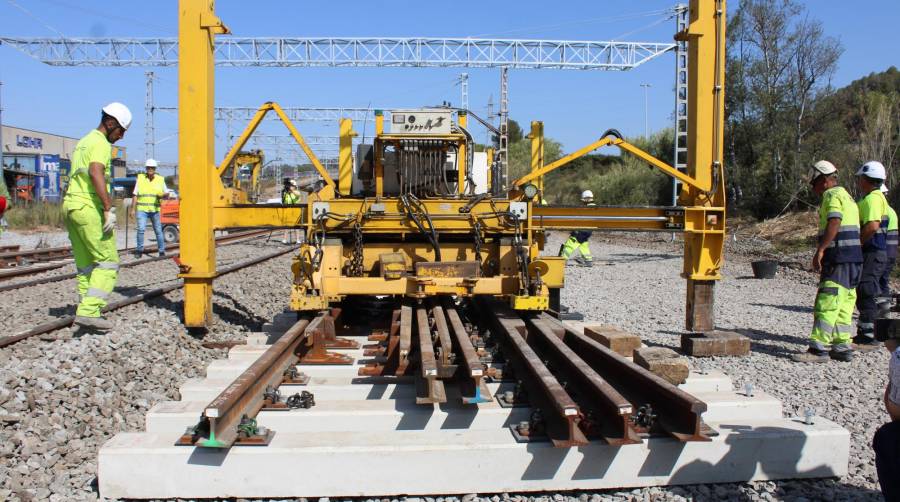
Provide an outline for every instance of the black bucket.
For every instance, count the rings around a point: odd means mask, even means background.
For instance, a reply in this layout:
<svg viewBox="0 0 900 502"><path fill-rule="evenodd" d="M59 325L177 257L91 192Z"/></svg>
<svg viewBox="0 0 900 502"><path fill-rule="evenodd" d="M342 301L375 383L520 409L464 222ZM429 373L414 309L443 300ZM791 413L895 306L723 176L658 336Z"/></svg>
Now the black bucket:
<svg viewBox="0 0 900 502"><path fill-rule="evenodd" d="M771 279L775 277L779 262L774 260L763 260L761 261L755 261L751 263L754 277L758 279Z"/></svg>

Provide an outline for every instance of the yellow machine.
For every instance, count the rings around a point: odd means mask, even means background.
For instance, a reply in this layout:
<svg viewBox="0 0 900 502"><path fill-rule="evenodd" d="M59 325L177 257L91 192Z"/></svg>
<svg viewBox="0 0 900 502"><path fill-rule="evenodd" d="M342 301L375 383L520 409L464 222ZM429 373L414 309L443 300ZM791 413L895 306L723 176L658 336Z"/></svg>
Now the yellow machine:
<svg viewBox="0 0 900 502"><path fill-rule="evenodd" d="M224 188L228 193L226 199L235 204L255 203L259 199L260 191L260 176L265 157L261 149L249 151L239 151L232 157L224 159L218 168L218 173Z"/></svg>
<svg viewBox="0 0 900 502"><path fill-rule="evenodd" d="M691 0L689 30L676 36L689 41L688 171L684 174L625 141L612 129L595 142L549 165L543 163L543 124L533 122L531 173L502 187L505 174L489 152L487 164L477 165L465 112L439 108L403 110L376 113L376 138L353 155L353 128L350 119L341 120L338 180L333 180L277 104L265 103L216 171L213 161L213 53L215 36L229 31L215 15L212 1L181 0L179 55L180 152L183 238L182 259L185 284L185 325L200 328L210 322L212 283L215 273L214 229L241 227L297 227L308 236L293 264L293 288L290 305L295 311L321 310L351 295L393 295L418 298L440 295L502 297L516 310L558 309L559 288L564 286L564 259L541 255L547 229L622 229L683 232L685 244L683 277L687 280L687 329L702 331L714 328L713 292L722 264L725 218L722 152L724 65L724 2L719 0ZM644 208L541 206L534 203L545 174L607 144L621 148L683 183L678 206ZM224 187L220 174L234 162L266 113L274 110L311 161L324 183L303 205L250 205L239 186Z"/></svg>

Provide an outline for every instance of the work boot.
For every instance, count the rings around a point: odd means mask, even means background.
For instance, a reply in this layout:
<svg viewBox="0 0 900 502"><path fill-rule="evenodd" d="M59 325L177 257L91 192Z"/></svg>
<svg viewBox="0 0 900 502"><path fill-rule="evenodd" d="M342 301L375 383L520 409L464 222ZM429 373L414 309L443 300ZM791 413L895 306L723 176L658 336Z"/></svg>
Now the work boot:
<svg viewBox="0 0 900 502"><path fill-rule="evenodd" d="M135 250L134 249L133 256L135 259L139 259L141 258L143 254L143 250Z"/></svg>
<svg viewBox="0 0 900 502"><path fill-rule="evenodd" d="M164 251L160 251L158 254L159 257L164 257L166 256L166 252Z"/></svg>
<svg viewBox="0 0 900 502"><path fill-rule="evenodd" d="M851 362L854 356L853 350L838 350L832 349L829 353L830 358L837 361L844 362Z"/></svg>
<svg viewBox="0 0 900 502"><path fill-rule="evenodd" d="M94 317L76 316L73 323L83 329L90 331L105 332L112 330L113 326L111 322L101 317Z"/></svg>
<svg viewBox="0 0 900 502"><path fill-rule="evenodd" d="M791 358L794 362L815 363L821 363L829 361L829 355L828 351L820 350L811 347L805 352L792 354Z"/></svg>
<svg viewBox="0 0 900 502"><path fill-rule="evenodd" d="M574 259L579 266L588 267L592 267L593 265L593 260L591 259L587 259L581 256L579 256Z"/></svg>
<svg viewBox="0 0 900 502"><path fill-rule="evenodd" d="M853 349L863 352L868 352L876 350L881 347L881 343L876 340L872 337L870 337L863 335L856 335L853 339Z"/></svg>

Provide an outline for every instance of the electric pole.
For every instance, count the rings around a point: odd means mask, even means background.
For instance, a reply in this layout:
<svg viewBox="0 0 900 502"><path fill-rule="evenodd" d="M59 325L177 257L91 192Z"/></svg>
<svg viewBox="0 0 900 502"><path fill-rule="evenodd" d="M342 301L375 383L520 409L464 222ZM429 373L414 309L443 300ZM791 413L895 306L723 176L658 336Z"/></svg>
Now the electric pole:
<svg viewBox="0 0 900 502"><path fill-rule="evenodd" d="M644 135L645 139L649 139L649 132L648 109L648 90L652 85L648 83L643 83L639 85L644 88L644 100L645 122L645 133Z"/></svg>

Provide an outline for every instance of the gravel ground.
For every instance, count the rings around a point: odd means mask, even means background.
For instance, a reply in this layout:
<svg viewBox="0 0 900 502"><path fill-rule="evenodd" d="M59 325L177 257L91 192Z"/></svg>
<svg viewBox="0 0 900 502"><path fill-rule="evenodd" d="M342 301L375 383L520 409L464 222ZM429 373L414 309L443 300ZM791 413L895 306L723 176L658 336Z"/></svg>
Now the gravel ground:
<svg viewBox="0 0 900 502"><path fill-rule="evenodd" d="M111 313L116 328L111 334L74 337L65 329L48 340L31 339L0 350L0 500L67 500L96 498L96 454L103 442L117 432L142 430L144 413L157 401L177 399L177 386L187 378L202 375L208 361L225 356L225 351L205 349L180 326L181 292ZM769 281L752 280L748 258L739 252L725 267L725 279L717 288L718 326L741 331L752 339L753 355L743 358L693 359L694 367L725 370L739 387L747 382L782 399L787 414L801 413L808 406L852 431L850 475L840 479L707 485L616 491L525 496L507 495L409 499L427 502L496 502L507 500L543 502L621 500L880 500L870 443L875 428L886 419L880 400L887 367L887 353L860 354L851 364L797 365L788 360L789 353L805 349L816 279L812 274L790 269ZM593 268L570 267L562 302L583 313L589 321L614 324L642 335L646 343L677 348L683 324L684 282L680 277L681 248L657 237L634 239L628 233L596 238L592 245L597 263ZM216 284L215 307L216 323L205 339L237 339L283 310L288 295L290 254L222 278ZM71 311L75 292L70 281L31 288L0 298L0 330L16 330ZM176 273L172 263L162 262L122 271L119 288L152 288ZM267 251L257 244L224 247L219 254L222 263ZM557 250L562 234L553 234L547 250Z"/></svg>

